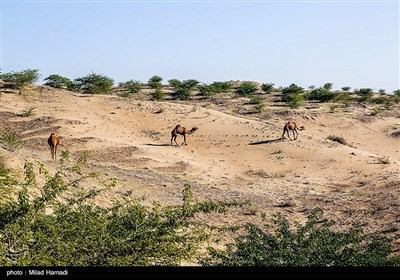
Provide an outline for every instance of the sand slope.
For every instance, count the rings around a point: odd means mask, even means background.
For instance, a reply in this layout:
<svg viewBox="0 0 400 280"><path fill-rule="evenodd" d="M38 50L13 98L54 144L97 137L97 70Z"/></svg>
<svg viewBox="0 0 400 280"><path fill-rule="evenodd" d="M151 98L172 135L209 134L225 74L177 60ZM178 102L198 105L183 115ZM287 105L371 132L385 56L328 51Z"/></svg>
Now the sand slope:
<svg viewBox="0 0 400 280"><path fill-rule="evenodd" d="M59 154L67 149L76 158L82 150L89 150L90 154L87 169L121 179L116 189L104 194L99 203L106 203L130 190L135 197L146 197L148 201L157 200L163 204L180 203L184 181L192 184L194 200L250 200L252 205L231 215L219 216L214 222L232 224L249 221L261 223L260 213L265 212L269 218L273 213L282 212L292 221L303 222L313 207L323 208L326 219L334 219L339 227L363 225L368 231L391 227L399 228L400 218L400 138L390 135L400 129L400 111L398 106L391 110L371 115L372 109L356 105L330 113L325 104L312 104L305 109L289 110L268 99L265 111L259 114L237 114L239 108L243 107L240 99L214 104L205 101L189 102L159 102L121 98L116 96L94 96L55 90L42 86L34 86L27 94L0 93L0 132L9 127L21 134L25 147L14 152L0 150L10 166L21 169L25 160L36 160L42 162L52 171L56 168L57 162L52 161L46 141L51 131L56 130L60 138ZM171 131L178 123L189 128L196 126L200 129L187 137L188 146L170 146ZM283 124L292 119L307 129L299 132L298 141L281 140ZM17 116L21 111L35 106L35 115L28 117ZM343 145L327 139L329 135L343 137L349 145ZM182 143L184 137L178 136L178 144Z"/></svg>

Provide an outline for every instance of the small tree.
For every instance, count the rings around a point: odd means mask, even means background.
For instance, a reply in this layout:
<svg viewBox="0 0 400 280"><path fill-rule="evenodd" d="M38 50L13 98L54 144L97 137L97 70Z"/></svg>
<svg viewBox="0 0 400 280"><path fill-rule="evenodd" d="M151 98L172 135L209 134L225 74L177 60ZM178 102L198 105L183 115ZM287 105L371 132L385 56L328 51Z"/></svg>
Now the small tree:
<svg viewBox="0 0 400 280"><path fill-rule="evenodd" d="M114 80L106 76L101 75L93 73L83 77L81 77L74 80L74 82L79 91L90 94L105 94L109 92L111 90L114 83Z"/></svg>
<svg viewBox="0 0 400 280"><path fill-rule="evenodd" d="M199 83L197 80L191 79L187 79L189 80L185 80L179 84L177 82L176 85L175 91L173 94L174 98L181 100L187 100L190 98L191 92L192 91L194 90Z"/></svg>
<svg viewBox="0 0 400 280"><path fill-rule="evenodd" d="M54 88L60 88L67 89L71 87L72 81L69 79L65 77L61 76L57 74L52 74L43 80L47 82L43 84Z"/></svg>
<svg viewBox="0 0 400 280"><path fill-rule="evenodd" d="M360 88L362 89L356 90L353 92L361 97L360 98L359 101L368 101L372 98L373 94L374 94L372 89L368 88Z"/></svg>
<svg viewBox="0 0 400 280"><path fill-rule="evenodd" d="M168 81L169 85L175 89L176 89L183 83L177 79L171 79L169 80Z"/></svg>
<svg viewBox="0 0 400 280"><path fill-rule="evenodd" d="M384 89L379 89L378 92L379 94L384 95L386 94L386 90Z"/></svg>
<svg viewBox="0 0 400 280"><path fill-rule="evenodd" d="M325 87L325 84L323 87L312 90L312 91L305 94L305 98L309 100L318 100L322 102L326 102L332 100L337 95L333 92L332 92Z"/></svg>
<svg viewBox="0 0 400 280"><path fill-rule="evenodd" d="M254 82L246 81L247 82L243 82L236 90L236 94L240 96L248 96L253 94L257 92L258 88L258 87Z"/></svg>
<svg viewBox="0 0 400 280"><path fill-rule="evenodd" d="M332 90L333 84L331 83L326 83L323 85L323 89L324 89L328 91Z"/></svg>
<svg viewBox="0 0 400 280"><path fill-rule="evenodd" d="M141 89L141 83L138 81L134 80L130 80L126 82L124 82L119 84L119 86L125 89L130 93L139 93Z"/></svg>
<svg viewBox="0 0 400 280"><path fill-rule="evenodd" d="M152 99L156 101L160 101L164 99L165 97L165 95L162 89L163 88L156 88L154 92L151 93L151 95Z"/></svg>
<svg viewBox="0 0 400 280"><path fill-rule="evenodd" d="M348 91L352 88L351 87L347 86L340 88L344 91Z"/></svg>
<svg viewBox="0 0 400 280"><path fill-rule="evenodd" d="M261 88L265 93L269 94L273 92L274 88L273 89L274 83L265 83L263 84L262 84Z"/></svg>
<svg viewBox="0 0 400 280"><path fill-rule="evenodd" d="M210 86L213 90L216 93L229 92L233 87L231 83L229 82L213 82Z"/></svg>
<svg viewBox="0 0 400 280"><path fill-rule="evenodd" d="M149 79L148 84L151 88L155 89L160 88L162 88L162 83L161 83L163 79L159 76L155 75L153 76Z"/></svg>
<svg viewBox="0 0 400 280"><path fill-rule="evenodd" d="M40 75L38 69L28 69L18 72L11 72L3 74L0 75L0 79L4 81L5 83L4 87L18 90L19 94L21 94L24 87L25 87L35 82L39 79Z"/></svg>
<svg viewBox="0 0 400 280"><path fill-rule="evenodd" d="M288 87L286 87L282 89L282 100L288 103L291 108L299 108L302 104L304 98L303 94L305 90L301 87L295 84L292 84Z"/></svg>
<svg viewBox="0 0 400 280"><path fill-rule="evenodd" d="M201 85L198 86L198 87L200 95L201 95L205 97L209 98L215 95L216 92L215 91L214 87L210 86L212 85L203 84Z"/></svg>

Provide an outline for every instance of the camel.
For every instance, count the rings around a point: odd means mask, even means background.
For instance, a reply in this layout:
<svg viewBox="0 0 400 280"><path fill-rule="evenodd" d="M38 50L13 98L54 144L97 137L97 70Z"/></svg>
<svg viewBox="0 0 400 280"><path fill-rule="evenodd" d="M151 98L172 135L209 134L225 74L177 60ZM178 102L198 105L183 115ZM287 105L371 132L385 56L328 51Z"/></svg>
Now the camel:
<svg viewBox="0 0 400 280"><path fill-rule="evenodd" d="M179 135L183 135L184 139L184 142L181 144L183 145L187 145L186 140L186 134L191 134L198 130L198 127L193 127L192 129L188 130L184 127L180 126L182 125L177 125L171 132L171 146L173 145L172 140L173 142L173 139L178 147L178 143L176 141L176 137Z"/></svg>
<svg viewBox="0 0 400 280"><path fill-rule="evenodd" d="M304 126L302 126L299 128L295 122L290 122L286 123L283 129L282 140L284 137L284 135L286 132L290 140L292 140L289 134L289 130L292 130L293 132L294 140L296 140L298 135L298 131L296 130L305 130Z"/></svg>
<svg viewBox="0 0 400 280"><path fill-rule="evenodd" d="M56 155L57 147L59 144L59 140L57 136L56 132L52 132L49 138L48 137L48 141L49 147L50 145L52 159L54 160L56 159Z"/></svg>

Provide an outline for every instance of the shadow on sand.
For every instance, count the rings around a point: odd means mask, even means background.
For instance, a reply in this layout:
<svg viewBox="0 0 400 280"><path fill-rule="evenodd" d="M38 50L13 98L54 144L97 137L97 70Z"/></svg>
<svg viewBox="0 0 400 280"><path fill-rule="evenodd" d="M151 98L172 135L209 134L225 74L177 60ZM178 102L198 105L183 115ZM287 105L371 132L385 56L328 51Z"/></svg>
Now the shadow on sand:
<svg viewBox="0 0 400 280"><path fill-rule="evenodd" d="M148 143L143 145L153 146L157 146L161 147L166 146L170 146L170 144L158 144Z"/></svg>
<svg viewBox="0 0 400 280"><path fill-rule="evenodd" d="M279 139L268 140L256 142L252 142L247 145L254 145L265 144L269 144L279 142L283 142L284 140L284 138L277 138Z"/></svg>

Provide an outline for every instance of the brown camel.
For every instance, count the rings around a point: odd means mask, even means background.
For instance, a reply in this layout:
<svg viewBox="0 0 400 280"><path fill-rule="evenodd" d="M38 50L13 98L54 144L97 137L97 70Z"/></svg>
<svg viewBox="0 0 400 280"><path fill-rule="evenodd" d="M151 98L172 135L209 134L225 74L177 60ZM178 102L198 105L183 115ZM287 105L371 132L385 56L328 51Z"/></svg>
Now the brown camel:
<svg viewBox="0 0 400 280"><path fill-rule="evenodd" d="M59 140L56 133L54 132L53 131L48 139L48 141L49 147L50 145L52 159L56 160L56 154L57 148L59 144Z"/></svg>
<svg viewBox="0 0 400 280"><path fill-rule="evenodd" d="M183 135L184 139L184 142L181 144L183 145L187 145L186 140L186 134L191 134L198 130L198 127L193 127L192 129L188 130L184 127L180 126L182 125L178 125L172 130L171 135L171 147L173 139L178 147L178 143L176 141L176 137L179 135Z"/></svg>
<svg viewBox="0 0 400 280"><path fill-rule="evenodd" d="M299 128L295 122L290 122L286 123L283 129L282 140L284 137L284 135L286 132L290 140L292 140L289 134L289 130L292 130L293 132L294 140L296 140L298 136L298 131L296 130L303 130L305 129L304 126L302 126Z"/></svg>

